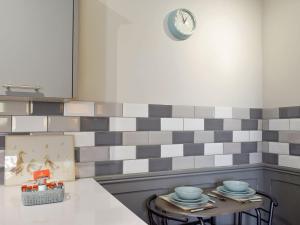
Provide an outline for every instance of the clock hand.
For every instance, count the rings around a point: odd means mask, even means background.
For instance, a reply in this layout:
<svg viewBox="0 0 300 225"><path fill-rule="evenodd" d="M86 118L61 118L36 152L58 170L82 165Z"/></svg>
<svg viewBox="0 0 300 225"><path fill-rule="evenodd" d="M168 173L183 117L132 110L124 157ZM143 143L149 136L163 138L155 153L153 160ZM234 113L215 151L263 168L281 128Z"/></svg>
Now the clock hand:
<svg viewBox="0 0 300 225"><path fill-rule="evenodd" d="M181 16L184 24L185 24L186 20L185 18L184 20L184 17L182 13L182 11L180 11Z"/></svg>

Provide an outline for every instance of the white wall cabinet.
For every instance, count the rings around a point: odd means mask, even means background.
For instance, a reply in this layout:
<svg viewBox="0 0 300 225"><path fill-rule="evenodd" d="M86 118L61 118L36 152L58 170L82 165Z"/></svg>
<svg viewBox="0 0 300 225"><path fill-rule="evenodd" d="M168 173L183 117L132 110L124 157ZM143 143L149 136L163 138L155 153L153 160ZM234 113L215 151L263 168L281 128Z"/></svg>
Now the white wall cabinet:
<svg viewBox="0 0 300 225"><path fill-rule="evenodd" d="M41 97L68 98L73 98L73 66L74 20L74 0L0 0L0 95ZM11 87L3 87L7 85L11 85Z"/></svg>

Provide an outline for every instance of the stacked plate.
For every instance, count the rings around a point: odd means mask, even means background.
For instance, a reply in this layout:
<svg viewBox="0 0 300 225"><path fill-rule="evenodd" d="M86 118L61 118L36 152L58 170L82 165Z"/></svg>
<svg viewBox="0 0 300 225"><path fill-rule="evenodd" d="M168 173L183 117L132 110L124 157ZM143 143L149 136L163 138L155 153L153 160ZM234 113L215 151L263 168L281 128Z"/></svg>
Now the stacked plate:
<svg viewBox="0 0 300 225"><path fill-rule="evenodd" d="M217 187L217 191L223 195L226 196L233 198L240 199L245 199L253 197L256 193L256 192L254 189L250 188L248 183L240 181L224 181L222 186Z"/></svg>
<svg viewBox="0 0 300 225"><path fill-rule="evenodd" d="M170 194L169 197L171 201L177 204L190 207L196 207L202 204L204 204L208 202L209 201L209 197L203 193L202 189L195 187L191 187L185 186L187 187L179 187L175 188L175 192Z"/></svg>

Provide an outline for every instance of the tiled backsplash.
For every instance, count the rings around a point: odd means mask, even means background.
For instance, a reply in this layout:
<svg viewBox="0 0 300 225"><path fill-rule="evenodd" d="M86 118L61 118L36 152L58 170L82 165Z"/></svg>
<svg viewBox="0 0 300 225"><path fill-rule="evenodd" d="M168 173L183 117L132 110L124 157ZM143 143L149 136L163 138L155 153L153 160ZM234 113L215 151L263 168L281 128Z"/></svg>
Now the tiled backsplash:
<svg viewBox="0 0 300 225"><path fill-rule="evenodd" d="M267 122L262 120L263 109L250 108L212 107L144 104L76 102L61 103L47 102L19 102L1 101L0 106L0 147L4 150L4 136L12 134L53 134L61 133L75 135L77 177L103 176L107 175L141 173L209 167L260 163L262 159L262 128ZM276 134L264 132L264 137L274 138ZM1 164L3 168L4 151L1 151ZM265 161L271 161L271 156L264 155Z"/></svg>
<svg viewBox="0 0 300 225"><path fill-rule="evenodd" d="M273 164L281 166L290 167L300 169L300 105L295 107L289 107L275 108L263 109L263 116L264 118L263 123L263 161L266 163Z"/></svg>

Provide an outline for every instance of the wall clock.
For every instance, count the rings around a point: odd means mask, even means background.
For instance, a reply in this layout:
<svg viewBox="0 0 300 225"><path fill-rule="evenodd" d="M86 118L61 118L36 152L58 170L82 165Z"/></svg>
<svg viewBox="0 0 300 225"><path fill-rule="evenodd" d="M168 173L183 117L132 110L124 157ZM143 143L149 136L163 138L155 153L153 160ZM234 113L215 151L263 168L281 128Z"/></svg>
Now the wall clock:
<svg viewBox="0 0 300 225"><path fill-rule="evenodd" d="M196 20L194 16L189 10L185 9L178 9L171 12L168 19L168 24L169 30L174 37L179 40L184 40L190 37L193 33L196 28Z"/></svg>

